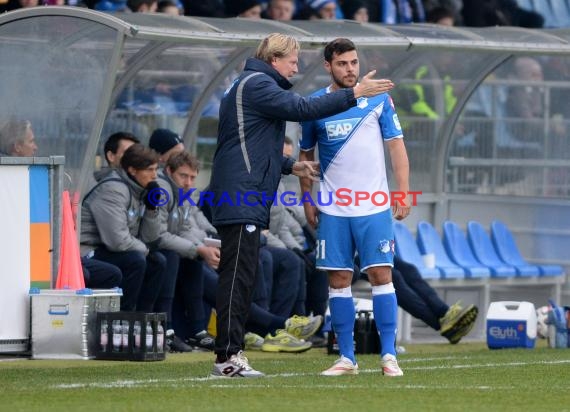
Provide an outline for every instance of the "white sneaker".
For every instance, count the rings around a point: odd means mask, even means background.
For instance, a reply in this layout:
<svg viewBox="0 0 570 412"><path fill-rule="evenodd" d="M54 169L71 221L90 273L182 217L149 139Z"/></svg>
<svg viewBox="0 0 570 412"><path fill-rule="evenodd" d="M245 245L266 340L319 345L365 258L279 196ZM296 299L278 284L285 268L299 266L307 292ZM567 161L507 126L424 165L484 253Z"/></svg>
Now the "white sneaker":
<svg viewBox="0 0 570 412"><path fill-rule="evenodd" d="M351 360L343 356L336 360L332 367L322 372L321 375L326 376L354 375L358 374L358 365L353 363Z"/></svg>
<svg viewBox="0 0 570 412"><path fill-rule="evenodd" d="M392 377L399 376L403 376L403 372L400 368L398 364L397 360L395 356L390 354L387 354L382 357L382 369L383 375Z"/></svg>
<svg viewBox="0 0 570 412"><path fill-rule="evenodd" d="M218 378L232 378L237 377L252 378L265 376L263 373L252 368L249 363L242 350L239 353L231 356L226 362L220 363L215 363L212 371L209 377Z"/></svg>

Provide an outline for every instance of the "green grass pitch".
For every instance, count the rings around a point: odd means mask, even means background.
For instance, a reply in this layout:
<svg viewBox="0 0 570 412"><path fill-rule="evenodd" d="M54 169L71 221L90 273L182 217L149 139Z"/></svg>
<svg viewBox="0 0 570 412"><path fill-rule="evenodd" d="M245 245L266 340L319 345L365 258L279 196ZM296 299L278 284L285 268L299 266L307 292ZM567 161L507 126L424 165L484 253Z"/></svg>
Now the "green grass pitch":
<svg viewBox="0 0 570 412"><path fill-rule="evenodd" d="M268 377L257 379L208 379L214 355L210 353L169 354L164 362L127 362L71 360L42 360L16 359L0 355L0 411L134 411L233 411L296 412L327 411L331 412L372 411L570 411L570 350L548 349L542 340L536 349L515 349L489 350L483 343L408 345L406 353L398 357L405 376L398 378L382 377L378 355L358 355L360 370L359 376L321 377L319 372L329 367L336 358L321 349L314 349L302 354L275 354L252 352L247 354L253 367L266 373Z"/></svg>

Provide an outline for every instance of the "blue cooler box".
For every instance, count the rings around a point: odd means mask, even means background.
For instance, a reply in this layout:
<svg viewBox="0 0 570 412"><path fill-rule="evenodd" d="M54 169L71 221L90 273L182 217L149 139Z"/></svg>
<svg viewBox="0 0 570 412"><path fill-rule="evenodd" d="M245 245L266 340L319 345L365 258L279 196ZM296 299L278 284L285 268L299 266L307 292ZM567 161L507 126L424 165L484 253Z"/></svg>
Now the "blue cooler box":
<svg viewBox="0 0 570 412"><path fill-rule="evenodd" d="M490 349L509 348L534 348L537 335L537 319L534 305L529 302L502 301L491 303L488 310L486 320L486 326L487 344Z"/></svg>

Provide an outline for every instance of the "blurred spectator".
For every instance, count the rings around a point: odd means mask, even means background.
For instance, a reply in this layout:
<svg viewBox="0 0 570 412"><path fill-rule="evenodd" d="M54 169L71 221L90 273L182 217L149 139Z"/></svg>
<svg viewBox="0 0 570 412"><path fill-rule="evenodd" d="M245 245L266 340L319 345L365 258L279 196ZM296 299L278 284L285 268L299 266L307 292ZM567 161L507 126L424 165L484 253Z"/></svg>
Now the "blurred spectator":
<svg viewBox="0 0 570 412"><path fill-rule="evenodd" d="M224 2L221 0L182 0L184 8L185 15L191 16L212 17L225 17L225 11Z"/></svg>
<svg viewBox="0 0 570 412"><path fill-rule="evenodd" d="M175 16L183 15L184 13L182 4L176 1L172 0L160 0L157 5L157 12Z"/></svg>
<svg viewBox="0 0 570 412"><path fill-rule="evenodd" d="M255 0L224 0L225 10L227 17L238 17L254 19L260 19L262 9L259 1Z"/></svg>
<svg viewBox="0 0 570 412"><path fill-rule="evenodd" d="M130 10L127 5L127 0L103 0L98 2L94 4L94 9L99 11L114 12L129 12Z"/></svg>
<svg viewBox="0 0 570 412"><path fill-rule="evenodd" d="M278 21L291 21L295 12L295 0L270 0L268 4L267 9L264 14L266 18Z"/></svg>
<svg viewBox="0 0 570 412"><path fill-rule="evenodd" d="M515 0L463 0L462 16L465 26L477 27L496 26L516 26L530 28L542 28L544 24L544 20L543 16L536 12L527 10L520 8Z"/></svg>
<svg viewBox="0 0 570 412"><path fill-rule="evenodd" d="M387 24L397 24L417 22L425 22L425 12L423 4L421 0L368 0L368 9L370 21L375 22L379 22Z"/></svg>
<svg viewBox="0 0 570 412"><path fill-rule="evenodd" d="M544 109L544 92L543 87L535 83L544 81L542 67L538 60L531 57L518 57L513 62L513 68L509 77L520 82L519 84L508 88L505 109L507 117L511 118L520 119L511 123L509 129L513 137L524 142L535 142L542 141L543 131L544 126L542 122L536 122L543 119Z"/></svg>
<svg viewBox="0 0 570 412"><path fill-rule="evenodd" d="M328 20L332 20L337 18L337 4L335 0L308 0L306 4L306 8L309 8L318 15L320 19Z"/></svg>
<svg viewBox="0 0 570 412"><path fill-rule="evenodd" d="M365 0L344 0L341 5L342 11L344 15L345 19L354 20L363 23L365 23L369 21L368 7Z"/></svg>
<svg viewBox="0 0 570 412"><path fill-rule="evenodd" d="M157 8L157 0L127 0L127 5L129 9L133 12L144 13L152 13L156 12Z"/></svg>
<svg viewBox="0 0 570 412"><path fill-rule="evenodd" d="M455 26L455 15L452 10L446 7L440 6L442 7L436 7L427 11L426 18L426 22L440 25L449 26Z"/></svg>
<svg viewBox="0 0 570 412"><path fill-rule="evenodd" d="M9 0L3 4L0 1L0 12L2 12L14 10L22 8L33 7L37 6L40 4L39 0Z"/></svg>
<svg viewBox="0 0 570 412"><path fill-rule="evenodd" d="M11 118L4 124L0 123L0 156L10 156L29 157L34 156L38 148L35 142L35 138L30 121L24 120L20 120L15 118Z"/></svg>

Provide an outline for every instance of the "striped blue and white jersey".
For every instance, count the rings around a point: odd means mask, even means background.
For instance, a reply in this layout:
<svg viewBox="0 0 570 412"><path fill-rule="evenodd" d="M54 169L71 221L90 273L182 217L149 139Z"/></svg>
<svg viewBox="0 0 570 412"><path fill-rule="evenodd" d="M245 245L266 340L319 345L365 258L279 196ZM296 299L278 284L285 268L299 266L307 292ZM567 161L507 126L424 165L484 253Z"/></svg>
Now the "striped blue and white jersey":
<svg viewBox="0 0 570 412"><path fill-rule="evenodd" d="M384 93L370 98L359 98L357 105L342 113L314 121L302 122L302 136L299 148L304 151L314 149L318 144L318 154L321 167L320 198L318 206L320 210L328 214L338 216L367 216L390 208L384 149L384 141L403 137L401 126L391 98L388 94ZM330 86L314 93L313 96L319 96L330 92ZM356 201L356 192L362 192L361 199L368 194L370 199Z"/></svg>

